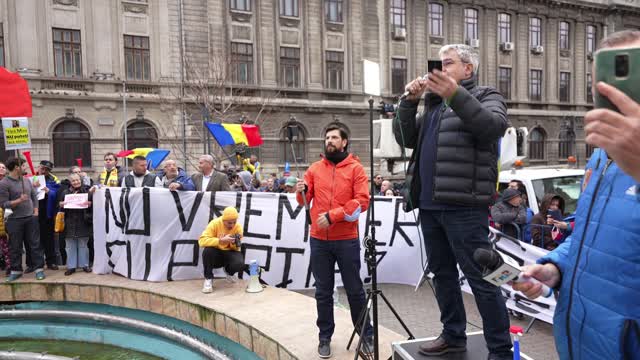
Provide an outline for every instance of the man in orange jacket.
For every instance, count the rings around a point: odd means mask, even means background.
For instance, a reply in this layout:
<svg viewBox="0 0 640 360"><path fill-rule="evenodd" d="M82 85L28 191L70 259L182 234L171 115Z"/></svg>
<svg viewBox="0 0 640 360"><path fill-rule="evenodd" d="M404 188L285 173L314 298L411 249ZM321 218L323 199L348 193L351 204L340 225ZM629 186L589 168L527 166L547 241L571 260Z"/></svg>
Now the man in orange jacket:
<svg viewBox="0 0 640 360"><path fill-rule="evenodd" d="M313 200L311 211L312 224L310 233L311 267L315 281L315 295L317 306L319 337L318 355L322 358L329 358L331 354L330 342L335 328L333 309L334 269L337 262L348 298L353 325L356 325L359 315L365 307L365 294L360 274L361 263L360 256L360 243L358 237L358 221L360 213L368 208L369 203L368 180L363 167L357 157L347 152L348 142L348 135L344 129L337 124L331 124L325 131L325 147L323 159L312 164L302 179L298 181L296 189L298 203L302 205L304 201L302 194L305 190L307 204ZM372 326L367 322L364 331L364 347L365 352L373 351Z"/></svg>

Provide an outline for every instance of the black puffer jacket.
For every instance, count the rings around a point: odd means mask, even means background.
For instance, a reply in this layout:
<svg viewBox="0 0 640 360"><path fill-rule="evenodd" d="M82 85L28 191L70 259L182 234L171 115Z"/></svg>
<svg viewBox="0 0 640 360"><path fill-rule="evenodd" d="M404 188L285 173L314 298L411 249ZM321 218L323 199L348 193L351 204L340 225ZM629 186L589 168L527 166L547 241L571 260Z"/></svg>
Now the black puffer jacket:
<svg viewBox="0 0 640 360"><path fill-rule="evenodd" d="M66 238L81 237L88 237L92 235L92 206L86 209L63 209L65 216L65 227L64 232ZM63 202L66 195L71 194L88 193L88 188L82 185L80 189L77 191L70 187L65 190L64 191L61 197ZM88 194L89 201L92 201L92 194Z"/></svg>
<svg viewBox="0 0 640 360"><path fill-rule="evenodd" d="M468 206L489 206L495 197L498 174L497 166L499 156L498 143L508 127L507 110L503 96L493 88L477 86L475 77L463 81L446 109L436 117L438 132L436 164L433 170L434 177L433 200L446 204ZM441 97L429 92L425 97L426 111L416 117L418 102L402 101L393 124L393 129L396 140L401 146L414 149L409 166L404 194L406 211L419 207L421 184L419 177L420 155L423 133L423 126L433 110L438 108L442 101Z"/></svg>

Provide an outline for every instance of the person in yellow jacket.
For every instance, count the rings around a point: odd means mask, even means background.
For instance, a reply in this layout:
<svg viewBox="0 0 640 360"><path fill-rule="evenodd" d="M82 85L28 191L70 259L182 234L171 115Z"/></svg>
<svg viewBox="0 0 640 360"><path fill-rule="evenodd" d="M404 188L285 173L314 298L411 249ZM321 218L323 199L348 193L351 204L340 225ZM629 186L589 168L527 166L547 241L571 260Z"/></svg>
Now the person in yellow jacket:
<svg viewBox="0 0 640 360"><path fill-rule="evenodd" d="M204 248L202 256L205 280L202 293L212 293L213 269L223 267L229 276L241 271L245 268L243 253L241 252L240 241L242 238L242 226L237 223L238 213L234 207L228 207L224 209L222 216L211 221L199 238L199 246Z"/></svg>

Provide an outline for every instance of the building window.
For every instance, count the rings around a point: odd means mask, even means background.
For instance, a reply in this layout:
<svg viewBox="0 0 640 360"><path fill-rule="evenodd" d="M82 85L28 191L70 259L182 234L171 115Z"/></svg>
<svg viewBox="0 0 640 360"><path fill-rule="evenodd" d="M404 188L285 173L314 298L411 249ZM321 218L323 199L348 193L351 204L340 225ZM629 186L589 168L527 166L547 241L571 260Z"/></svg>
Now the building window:
<svg viewBox="0 0 640 360"><path fill-rule="evenodd" d="M530 20L529 28L530 46L531 47L541 46L542 44L541 29L541 20L540 18L532 17Z"/></svg>
<svg viewBox="0 0 640 360"><path fill-rule="evenodd" d="M251 0L230 0L230 8L233 10L250 12L251 10Z"/></svg>
<svg viewBox="0 0 640 360"><path fill-rule="evenodd" d="M4 24L0 23L0 66L5 67L5 63L4 58L5 57L4 50L4 40L3 25Z"/></svg>
<svg viewBox="0 0 640 360"><path fill-rule="evenodd" d="M82 76L82 64L81 45L80 30L75 30L57 29L53 28L53 39L54 61L55 75L63 77Z"/></svg>
<svg viewBox="0 0 640 360"><path fill-rule="evenodd" d="M124 49L126 72L127 79L132 80L150 80L150 62L149 41L148 37L124 35Z"/></svg>
<svg viewBox="0 0 640 360"><path fill-rule="evenodd" d="M511 42L511 15L506 13L500 13L498 16L499 43Z"/></svg>
<svg viewBox="0 0 640 360"><path fill-rule="evenodd" d="M327 83L327 87L330 89L336 89L340 90L343 89L344 62L344 52L326 51Z"/></svg>
<svg viewBox="0 0 640 360"><path fill-rule="evenodd" d="M587 54L592 54L595 52L596 48L596 27L592 25L588 25L586 28L586 44Z"/></svg>
<svg viewBox="0 0 640 360"><path fill-rule="evenodd" d="M587 103L593 103L592 82L592 77L591 73L587 73L586 76L586 99Z"/></svg>
<svg viewBox="0 0 640 360"><path fill-rule="evenodd" d="M282 86L295 88L300 86L300 48L284 47L280 47L280 53L281 81Z"/></svg>
<svg viewBox="0 0 640 360"><path fill-rule="evenodd" d="M562 50L569 50L570 48L570 26L568 22L563 21L559 23L559 48Z"/></svg>
<svg viewBox="0 0 640 360"><path fill-rule="evenodd" d="M282 16L297 17L299 16L298 5L298 0L280 0L280 15Z"/></svg>
<svg viewBox="0 0 640 360"><path fill-rule="evenodd" d="M253 83L253 44L239 43L231 42L231 62L232 78L233 82L240 84L249 84Z"/></svg>
<svg viewBox="0 0 640 360"><path fill-rule="evenodd" d="M499 67L499 91L505 99L511 99L511 79L512 69L507 67Z"/></svg>
<svg viewBox="0 0 640 360"><path fill-rule="evenodd" d="M534 128L529 135L529 158L533 160L544 160L545 156L545 140L546 136L543 130L539 128Z"/></svg>
<svg viewBox="0 0 640 360"><path fill-rule="evenodd" d="M406 8L406 0L391 0L391 22L394 27L398 27L405 28Z"/></svg>
<svg viewBox="0 0 640 360"><path fill-rule="evenodd" d="M559 135L558 150L558 158L561 160L567 160L569 156L574 156L575 133L570 129L566 128L561 130Z"/></svg>
<svg viewBox="0 0 640 360"><path fill-rule="evenodd" d="M140 120L136 120L128 124L127 129L127 145L128 149L143 148L158 148L158 137L156 129L148 122Z"/></svg>
<svg viewBox="0 0 640 360"><path fill-rule="evenodd" d="M91 167L91 147L90 134L86 126L76 120L65 120L55 127L52 134L53 144L53 161L57 167L68 167L76 165L76 158L83 158L83 166Z"/></svg>
<svg viewBox="0 0 640 360"><path fill-rule="evenodd" d="M559 91L559 100L562 102L569 102L570 100L570 73L566 72L560 72Z"/></svg>
<svg viewBox="0 0 640 360"><path fill-rule="evenodd" d="M406 82L407 72L407 59L392 59L392 90L393 94L403 94Z"/></svg>
<svg viewBox="0 0 640 360"><path fill-rule="evenodd" d="M530 70L529 89L529 97L531 101L542 101L542 70Z"/></svg>
<svg viewBox="0 0 640 360"><path fill-rule="evenodd" d="M440 36L440 37L444 36L443 30L444 10L443 5L436 3L429 3L429 21L430 35L435 36Z"/></svg>
<svg viewBox="0 0 640 360"><path fill-rule="evenodd" d="M465 24L464 31L465 41L469 42L467 41L474 39L478 39L478 10L468 8L464 10L464 26Z"/></svg>
<svg viewBox="0 0 640 360"><path fill-rule="evenodd" d="M343 22L343 0L325 0L325 14L327 21L340 23Z"/></svg>
<svg viewBox="0 0 640 360"><path fill-rule="evenodd" d="M305 132L303 127L299 123L295 122L289 124L281 129L280 134L280 163L284 164L288 162L291 164L300 163L306 163ZM292 127L294 132L293 135L292 142L295 153L296 159L293 158L291 147L288 136L288 127Z"/></svg>

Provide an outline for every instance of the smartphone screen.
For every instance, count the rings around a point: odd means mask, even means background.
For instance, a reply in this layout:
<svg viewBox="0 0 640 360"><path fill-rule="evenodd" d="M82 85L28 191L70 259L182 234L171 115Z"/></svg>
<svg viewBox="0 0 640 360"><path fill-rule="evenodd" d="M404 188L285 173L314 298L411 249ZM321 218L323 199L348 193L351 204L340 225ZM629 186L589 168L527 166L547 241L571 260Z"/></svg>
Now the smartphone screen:
<svg viewBox="0 0 640 360"><path fill-rule="evenodd" d="M442 71L442 61L438 60L428 60L428 72L430 73L435 69L439 69L437 70Z"/></svg>

